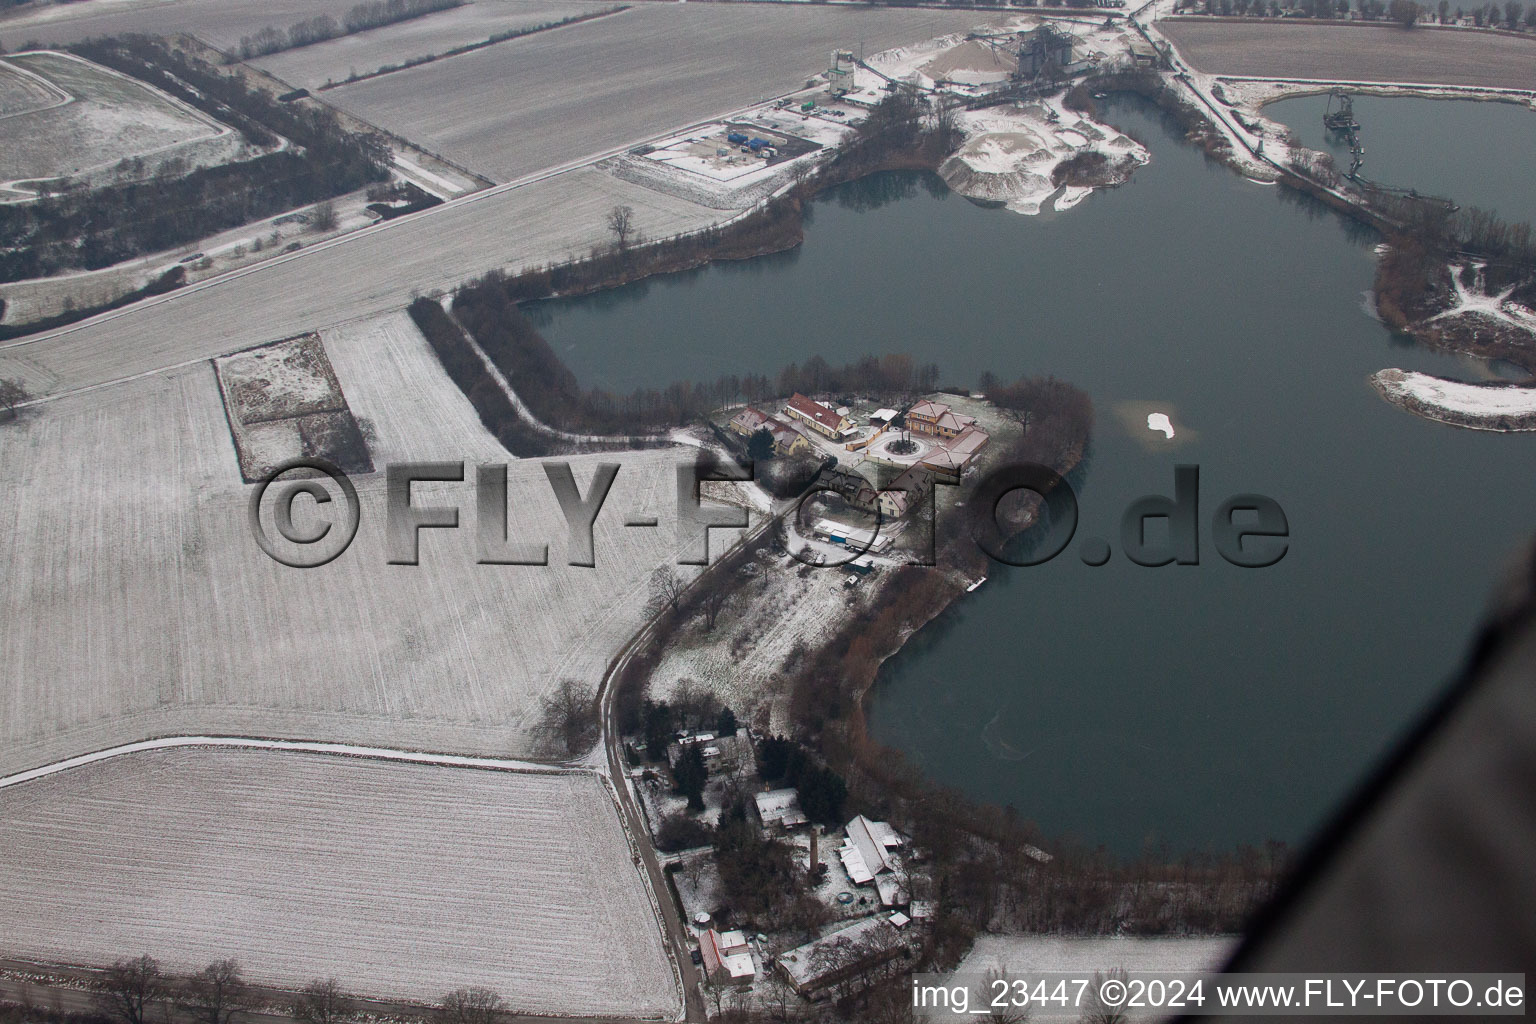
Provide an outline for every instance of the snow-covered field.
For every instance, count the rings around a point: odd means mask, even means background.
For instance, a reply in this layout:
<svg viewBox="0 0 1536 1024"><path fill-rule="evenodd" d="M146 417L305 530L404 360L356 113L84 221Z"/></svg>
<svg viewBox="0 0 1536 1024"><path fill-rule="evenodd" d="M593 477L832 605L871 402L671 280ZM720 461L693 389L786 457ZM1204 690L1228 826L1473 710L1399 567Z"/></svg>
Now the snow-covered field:
<svg viewBox="0 0 1536 1024"><path fill-rule="evenodd" d="M1371 382L1387 400L1432 419L1473 428L1495 430L1536 430L1536 388L1528 385L1467 383L1399 369L1385 369L1371 376Z"/></svg>
<svg viewBox="0 0 1536 1024"><path fill-rule="evenodd" d="M1531 40L1490 32L1423 28L1409 33L1390 23L1368 25L1300 24L1296 20L1266 19L1219 21L1195 17L1157 21L1157 29L1171 39L1185 59L1205 73L1275 78L1355 82L1389 82L1536 89L1536 67Z"/></svg>
<svg viewBox="0 0 1536 1024"><path fill-rule="evenodd" d="M982 935L958 967L959 974L982 974L996 969L1014 973L1055 972L1091 973L1122 969L1128 972L1198 972L1218 969L1237 944L1234 937L1169 937L1147 938L1123 936L1103 938L1027 935Z"/></svg>
<svg viewBox="0 0 1536 1024"><path fill-rule="evenodd" d="M643 4L623 13L481 49L462 56L327 91L326 101L501 182L576 158L634 144L673 129L702 122L804 86L808 78L826 70L829 51L863 41L870 52L972 27L990 18L983 12L768 4Z"/></svg>
<svg viewBox="0 0 1536 1024"><path fill-rule="evenodd" d="M86 325L0 345L0 377L23 379L35 394L56 394L231 352L310 330L399 309L413 293L453 287L494 267L515 268L572 258L611 237L604 218L616 203L633 206L637 228L650 238L701 228L722 218L722 213L586 167L500 193L480 193L453 204L281 256L202 288L186 289Z"/></svg>
<svg viewBox="0 0 1536 1024"><path fill-rule="evenodd" d="M221 138L239 145L229 128L143 84L72 55L40 51L6 56L0 63L0 69L15 75L36 75L70 97L71 101L0 118L0 182L82 175L112 166L123 159L171 152L200 161L190 152L190 145L211 145L222 151Z"/></svg>
<svg viewBox="0 0 1536 1024"><path fill-rule="evenodd" d="M408 317L397 314L320 332L335 371L369 445L377 472L356 477L363 522L349 551L321 569L300 570L273 563L260 551L245 521L251 489L241 479L212 368L205 361L41 405L0 431L0 479L12 497L0 514L0 617L6 623L0 670L0 773L155 735L209 733L306 738L506 756L532 753L540 697L565 676L595 684L612 655L642 623L651 569L674 558L675 465L692 451L657 450L570 458L577 484L585 490L599 461L622 465L596 526L596 569L567 565L567 528L540 463L511 461L443 373ZM459 505L461 529L423 531L419 566L388 566L384 530L384 466L396 460L466 460L466 483L414 487L415 503ZM550 544L550 566L476 565L474 463L509 462L510 523L518 538ZM632 513L658 516L658 529L626 528Z"/></svg>
<svg viewBox="0 0 1536 1024"><path fill-rule="evenodd" d="M480 42L493 35L535 27L616 6L601 0L477 0L462 6L402 22L259 58L250 63L297 87L315 89L329 82L342 82L351 74L369 74L386 65L397 65L414 58L443 53L459 46Z"/></svg>
<svg viewBox="0 0 1536 1024"><path fill-rule="evenodd" d="M321 457L352 471L370 469L356 424L319 337L312 333L213 360L245 481L257 481L268 477L280 464L302 457Z"/></svg>
<svg viewBox="0 0 1536 1024"><path fill-rule="evenodd" d="M499 992L513 1009L548 1014L663 1016L679 1012L679 995L656 917L606 783L590 772L536 773L413 764L312 753L192 748L130 754L0 790L0 919L0 949L5 955L97 964L144 950L181 972L233 955L253 981L288 988L333 975L349 992L428 1002L459 986L482 985Z"/></svg>
<svg viewBox="0 0 1536 1024"><path fill-rule="evenodd" d="M256 5L247 0L93 0L89 3L31 4L0 19L0 32L7 41L37 40L50 45L66 44L92 37L116 35L134 32L165 36L184 31L225 50L237 46L240 37L270 25L284 28L298 20L328 13L339 20L358 0L268 0Z"/></svg>

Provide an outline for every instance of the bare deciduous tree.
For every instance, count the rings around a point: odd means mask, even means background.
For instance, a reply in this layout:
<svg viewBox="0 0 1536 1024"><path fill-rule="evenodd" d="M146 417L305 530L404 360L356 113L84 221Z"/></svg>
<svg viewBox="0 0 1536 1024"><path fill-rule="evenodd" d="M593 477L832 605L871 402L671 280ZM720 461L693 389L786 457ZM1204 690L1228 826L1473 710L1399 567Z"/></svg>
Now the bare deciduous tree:
<svg viewBox="0 0 1536 1024"><path fill-rule="evenodd" d="M210 964L186 981L178 1001L188 1014L202 1024L229 1024L236 1012L245 1007L248 988L238 963L230 958Z"/></svg>
<svg viewBox="0 0 1536 1024"><path fill-rule="evenodd" d="M594 689L590 685L570 678L560 680L554 690L543 699L540 729L548 735L559 739L568 754L579 754L590 741L598 723Z"/></svg>
<svg viewBox="0 0 1536 1024"><path fill-rule="evenodd" d="M96 992L97 1005L103 1013L126 1024L146 1024L149 1007L169 995L169 981L163 973L157 960L150 956L144 955L136 959L116 961L98 984Z"/></svg>
<svg viewBox="0 0 1536 1024"><path fill-rule="evenodd" d="M775 971L767 975L760 984L761 999L767 1019L773 1024L790 1024L801 1016L801 1002L799 996L785 979Z"/></svg>
<svg viewBox="0 0 1536 1024"><path fill-rule="evenodd" d="M797 160L791 166L791 175L795 190L803 195L809 191L808 186L814 170L813 166L809 160Z"/></svg>
<svg viewBox="0 0 1536 1024"><path fill-rule="evenodd" d="M637 237L633 222L634 216L634 209L627 205L616 205L609 212L607 216L607 224L614 237L615 247L621 251L625 251Z"/></svg>
<svg viewBox="0 0 1536 1024"><path fill-rule="evenodd" d="M350 1001L343 993L336 978L323 980L317 979L308 984L294 1000L293 1016L304 1024L335 1024L350 1013L352 1009Z"/></svg>
<svg viewBox="0 0 1536 1024"><path fill-rule="evenodd" d="M651 576L649 586L650 602L654 610L659 610L664 607L677 612L681 597L686 588L686 583L671 565L663 565L654 570Z"/></svg>
<svg viewBox="0 0 1536 1024"><path fill-rule="evenodd" d="M734 593L729 585L716 581L705 590L701 598L700 604L704 615L706 631L713 631L720 614L732 603Z"/></svg>
<svg viewBox="0 0 1536 1024"><path fill-rule="evenodd" d="M327 200L316 205L312 211L311 226L318 231L326 231L333 230L338 224L338 215L334 203Z"/></svg>
<svg viewBox="0 0 1536 1024"><path fill-rule="evenodd" d="M0 417L0 421L6 421L16 417L16 407L30 398L30 394L24 386L19 381L8 379L0 379L0 411L4 411Z"/></svg>
<svg viewBox="0 0 1536 1024"><path fill-rule="evenodd" d="M484 987L459 988L446 995L439 1009L439 1017L443 1024L497 1024L503 1012L502 999L496 992Z"/></svg>

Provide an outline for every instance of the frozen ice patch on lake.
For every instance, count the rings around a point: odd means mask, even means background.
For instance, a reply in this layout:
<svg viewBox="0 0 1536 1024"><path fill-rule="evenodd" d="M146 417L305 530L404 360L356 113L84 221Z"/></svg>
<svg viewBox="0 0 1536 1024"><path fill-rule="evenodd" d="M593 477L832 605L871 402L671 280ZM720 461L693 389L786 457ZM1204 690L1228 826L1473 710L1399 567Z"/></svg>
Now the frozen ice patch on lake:
<svg viewBox="0 0 1536 1024"><path fill-rule="evenodd" d="M1147 426L1149 430L1163 432L1168 439L1175 437L1175 430L1167 414L1155 411L1147 416Z"/></svg>

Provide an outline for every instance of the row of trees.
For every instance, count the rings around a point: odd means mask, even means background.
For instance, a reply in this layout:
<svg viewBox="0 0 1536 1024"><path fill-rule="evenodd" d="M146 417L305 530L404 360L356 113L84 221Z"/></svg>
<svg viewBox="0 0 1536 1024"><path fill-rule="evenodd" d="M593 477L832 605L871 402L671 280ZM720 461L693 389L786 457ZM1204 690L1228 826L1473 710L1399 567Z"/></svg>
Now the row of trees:
<svg viewBox="0 0 1536 1024"><path fill-rule="evenodd" d="M160 1020L169 1020L171 1010L193 1024L230 1024L241 1011L265 1010L281 997L256 991L246 979L238 962L232 959L219 960L190 976L170 975L153 956L146 955L117 961L94 986L94 999L99 1015L117 1024L155 1024ZM336 978L316 979L288 999L286 1013L302 1024L335 1024L358 1017L360 1006L343 991ZM499 994L484 987L465 987L445 994L435 1013L438 1024L497 1024L507 1011Z"/></svg>
<svg viewBox="0 0 1536 1024"><path fill-rule="evenodd" d="M341 22L326 13L293 23L285 30L271 25L241 39L237 52L244 60L304 46L386 25L463 5L467 0L366 0L348 9Z"/></svg>
<svg viewBox="0 0 1536 1024"><path fill-rule="evenodd" d="M1469 16L1476 26L1514 30L1527 29L1536 30L1536 5L1527 10L1518 0L1509 0L1501 6L1495 3L1490 3L1471 9L1469 14L1459 7L1454 11L1458 21ZM1446 1L1440 0L1440 16L1442 23L1446 18Z"/></svg>
<svg viewBox="0 0 1536 1024"><path fill-rule="evenodd" d="M95 985L95 1003L100 1014L119 1024L152 1024L154 1009L173 1009L197 1024L230 1024L237 1013L255 1007L256 997L237 962L231 959L216 961L191 976L179 977L166 973L157 959L147 955L117 961ZM289 1010L294 1019L307 1024L334 1024L354 1013L355 1007L334 979L313 981L293 997Z"/></svg>
<svg viewBox="0 0 1536 1024"><path fill-rule="evenodd" d="M311 203L319 203L388 178L388 152L381 139L345 130L331 111L322 107L284 104L205 63L141 35L77 43L73 52L155 86L239 129L253 146L271 146L284 137L294 145L244 161L199 168L175 159L162 162L146 180L127 181L96 188L79 187L29 203L0 206L0 280L9 281L45 276L69 269L97 269L149 253L172 249L215 233Z"/></svg>
<svg viewBox="0 0 1536 1024"><path fill-rule="evenodd" d="M1529 9L1519 0L1509 0L1503 3L1488 3L1468 9L1452 5L1449 0L1440 0L1434 4L1422 4L1411 0L1266 0L1200 0L1189 8L1209 15L1277 17L1284 15L1324 19L1347 19L1353 13L1365 21L1391 21L1409 27L1433 17L1440 25L1471 20L1475 26L1512 29L1536 28L1536 7Z"/></svg>
<svg viewBox="0 0 1536 1024"><path fill-rule="evenodd" d="M556 295L577 295L655 274L690 268L717 259L736 259L781 249L799 243L803 204L812 190L804 169L797 187L753 214L724 227L644 244L631 207L615 206L606 217L611 243L597 248L588 258L559 266L534 268L512 277L496 271L458 289L452 304L453 314L517 390L522 401L540 421L568 432L608 435L646 433L689 422L736 400L754 401L774 395L869 390L905 395L931 390L939 378L934 364L916 367L909 356L866 357L838 369L820 357L784 369L774 378L756 374L722 376L713 382L678 381L664 388L638 389L622 395L598 388L584 391L525 314L519 304ZM961 136L952 110L930 107L922 98L904 89L886 96L858 127L825 176L827 183L859 177L885 166L933 166L951 151Z"/></svg>
<svg viewBox="0 0 1536 1024"><path fill-rule="evenodd" d="M427 298L417 298L408 308L408 313L422 333L449 377L467 397L485 428L510 452L521 457L535 457L552 453L556 448L547 435L526 422L493 376L487 372L482 361L462 332L437 302Z"/></svg>
<svg viewBox="0 0 1536 1024"><path fill-rule="evenodd" d="M906 397L933 390L940 378L937 364L916 365L909 355L866 356L838 367L819 355L774 374L727 374L710 382L678 381L664 388L637 389L623 395L599 388L584 389L515 300L518 285L495 273L457 291L453 304L453 315L518 392L519 396L542 422L572 432L621 435L657 431L693 420L738 401L754 402L799 391L812 394L870 392ZM437 320L437 314L423 312L422 316Z"/></svg>

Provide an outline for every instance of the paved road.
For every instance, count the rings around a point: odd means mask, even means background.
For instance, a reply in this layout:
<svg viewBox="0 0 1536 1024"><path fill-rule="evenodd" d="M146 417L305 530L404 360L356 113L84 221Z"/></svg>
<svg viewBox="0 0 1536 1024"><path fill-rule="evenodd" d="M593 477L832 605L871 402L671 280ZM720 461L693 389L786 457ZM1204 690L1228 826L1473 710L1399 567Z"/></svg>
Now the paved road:
<svg viewBox="0 0 1536 1024"><path fill-rule="evenodd" d="M603 746L610 774L617 790L621 812L640 845L645 869L663 912L666 932L683 975L687 1017L688 1021L706 1021L708 1017L700 985L701 973L691 960L692 934L682 918L649 838L647 819L628 783L628 772L622 748L622 737L617 723L616 682L631 659L652 637L665 613L659 613L614 657L600 685L598 697ZM743 534L737 544L749 543L770 528L776 517L764 516ZM688 585L690 591L721 569L722 559L717 559Z"/></svg>
<svg viewBox="0 0 1536 1024"><path fill-rule="evenodd" d="M639 848L643 867L662 914L664 930L682 977L686 1021L705 1022L709 1017L701 989L702 974L691 959L692 935L682 917L651 842L647 819L630 786L616 717L615 682L633 656L651 638L659 618L650 622L628 642L611 663L601 683L598 696L603 747L622 815Z"/></svg>

